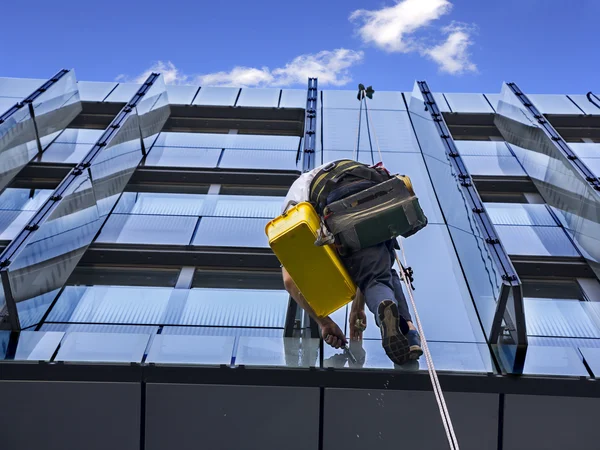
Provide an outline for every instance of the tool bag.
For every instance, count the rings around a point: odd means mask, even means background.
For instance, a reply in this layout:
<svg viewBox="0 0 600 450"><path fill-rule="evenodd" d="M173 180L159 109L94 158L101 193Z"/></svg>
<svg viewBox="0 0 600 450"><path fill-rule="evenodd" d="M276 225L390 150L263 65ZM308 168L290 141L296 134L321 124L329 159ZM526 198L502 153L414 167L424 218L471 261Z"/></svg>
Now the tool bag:
<svg viewBox="0 0 600 450"><path fill-rule="evenodd" d="M428 221L420 206L418 199L412 189L412 184L408 177L398 175L365 190L329 204L323 210L323 220L329 231L334 235L342 254L351 253L386 241L400 236L407 237L414 234L426 226Z"/></svg>

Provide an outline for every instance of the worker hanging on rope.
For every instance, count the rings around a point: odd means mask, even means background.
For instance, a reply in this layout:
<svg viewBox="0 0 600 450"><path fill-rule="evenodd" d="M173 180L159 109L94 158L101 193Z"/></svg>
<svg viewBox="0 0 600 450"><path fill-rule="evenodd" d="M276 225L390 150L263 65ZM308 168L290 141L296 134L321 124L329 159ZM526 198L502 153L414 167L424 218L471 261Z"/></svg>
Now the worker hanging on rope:
<svg viewBox="0 0 600 450"><path fill-rule="evenodd" d="M393 267L396 259L397 236L411 236L428 223L420 207L408 177L390 174L381 163L371 166L352 160L340 160L327 163L301 175L290 188L284 203L284 214L295 205L309 202L317 212L321 222L316 242L303 245L333 246L351 278L361 293L354 298L349 316L350 338L360 340L366 326L365 303L373 314L381 332L383 348L390 359L400 365L419 358L423 353L419 334L413 323L402 288L399 275ZM305 298L290 273L283 267L284 286L292 298L319 324L324 341L335 348L346 347L347 339L339 326L329 316L321 317L314 310L309 299ZM358 100L362 103L366 97L372 98L374 91L359 84ZM407 286L411 286L412 271L401 267ZM326 283L319 274L315 274L313 283ZM304 261L306 270L310 270L311 261Z"/></svg>

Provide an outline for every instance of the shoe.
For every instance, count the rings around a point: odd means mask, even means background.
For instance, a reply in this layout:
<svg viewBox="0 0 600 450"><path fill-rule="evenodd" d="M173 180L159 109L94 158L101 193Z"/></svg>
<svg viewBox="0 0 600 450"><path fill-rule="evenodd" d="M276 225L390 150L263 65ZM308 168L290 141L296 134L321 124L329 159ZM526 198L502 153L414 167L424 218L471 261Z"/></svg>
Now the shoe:
<svg viewBox="0 0 600 450"><path fill-rule="evenodd" d="M412 360L417 360L423 355L423 351L421 347L421 340L418 331L414 330L410 330L406 335L408 340L410 352L409 358Z"/></svg>
<svg viewBox="0 0 600 450"><path fill-rule="evenodd" d="M405 320L400 317L397 306L392 300L385 300L379 305L378 310L379 321L382 338L382 345L389 359L396 364L402 365L409 360L410 352L410 346L406 335L402 332L401 327L406 329L408 333L408 326Z"/></svg>

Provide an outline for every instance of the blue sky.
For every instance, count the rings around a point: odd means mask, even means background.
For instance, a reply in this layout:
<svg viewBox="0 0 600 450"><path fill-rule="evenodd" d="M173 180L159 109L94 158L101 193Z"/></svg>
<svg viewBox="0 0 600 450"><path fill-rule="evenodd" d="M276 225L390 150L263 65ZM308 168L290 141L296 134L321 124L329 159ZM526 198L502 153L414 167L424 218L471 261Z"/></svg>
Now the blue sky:
<svg viewBox="0 0 600 450"><path fill-rule="evenodd" d="M5 2L2 7L3 44L0 48L0 76L47 78L62 67L74 68L78 79L92 81L135 80L151 69L161 68L169 82L186 84L305 87L308 74L319 74L320 87L354 89L359 82L373 85L376 90L411 90L415 79L426 79L434 91L455 92L499 92L502 81L514 81L529 93L583 93L600 90L600 58L598 50L600 2L596 0L384 0L306 0L299 2L286 0L242 1L155 1L139 2L115 1L31 0Z"/></svg>

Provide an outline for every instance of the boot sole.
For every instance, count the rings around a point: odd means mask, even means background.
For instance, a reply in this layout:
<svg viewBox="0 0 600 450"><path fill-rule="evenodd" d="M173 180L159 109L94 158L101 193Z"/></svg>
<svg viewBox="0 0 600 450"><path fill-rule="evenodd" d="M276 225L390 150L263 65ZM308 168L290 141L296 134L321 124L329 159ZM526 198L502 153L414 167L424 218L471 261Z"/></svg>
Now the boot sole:
<svg viewBox="0 0 600 450"><path fill-rule="evenodd" d="M396 305L392 303L385 308L380 316L382 340L382 345L387 355L392 362L401 365L410 360L410 348L407 337L400 331L399 322L399 313Z"/></svg>

